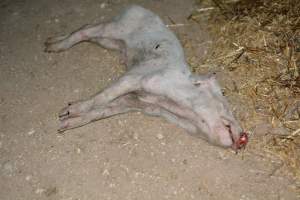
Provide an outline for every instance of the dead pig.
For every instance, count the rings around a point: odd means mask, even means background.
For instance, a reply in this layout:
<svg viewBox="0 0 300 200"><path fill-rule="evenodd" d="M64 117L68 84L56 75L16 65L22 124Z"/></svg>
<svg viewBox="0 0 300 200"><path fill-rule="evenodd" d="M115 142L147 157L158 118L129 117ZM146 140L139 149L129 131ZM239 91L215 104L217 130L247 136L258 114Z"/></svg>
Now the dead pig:
<svg viewBox="0 0 300 200"><path fill-rule="evenodd" d="M205 139L211 143L223 147L230 147L236 150L246 145L247 141L247 136L242 130L229 108L227 101L223 96L220 88L213 74L200 76L191 74L189 67L185 59L182 47L175 35L168 29L159 17L150 11L138 6L133 5L125 9L111 21L93 26L88 25L70 34L58 37L49 38L46 42L46 52L58 52L66 50L78 43L84 41L94 42L105 48L120 51L127 69L126 73L110 86L86 100L68 104L59 114L60 124L60 132L84 125L96 120L131 111L140 111L151 116L161 116L185 129L190 133Z"/></svg>

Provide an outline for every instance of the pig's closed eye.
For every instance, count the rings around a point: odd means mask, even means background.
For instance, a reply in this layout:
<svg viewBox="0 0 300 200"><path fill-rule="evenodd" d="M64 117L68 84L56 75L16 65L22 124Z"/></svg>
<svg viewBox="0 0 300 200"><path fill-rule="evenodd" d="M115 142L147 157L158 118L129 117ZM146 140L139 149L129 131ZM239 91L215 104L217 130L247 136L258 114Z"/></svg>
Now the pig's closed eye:
<svg viewBox="0 0 300 200"><path fill-rule="evenodd" d="M194 85L198 87L202 84L198 82L195 82Z"/></svg>
<svg viewBox="0 0 300 200"><path fill-rule="evenodd" d="M158 49L160 46L160 44L157 44L155 47L155 49Z"/></svg>
<svg viewBox="0 0 300 200"><path fill-rule="evenodd" d="M224 97L226 94L225 90L222 89L221 92Z"/></svg>

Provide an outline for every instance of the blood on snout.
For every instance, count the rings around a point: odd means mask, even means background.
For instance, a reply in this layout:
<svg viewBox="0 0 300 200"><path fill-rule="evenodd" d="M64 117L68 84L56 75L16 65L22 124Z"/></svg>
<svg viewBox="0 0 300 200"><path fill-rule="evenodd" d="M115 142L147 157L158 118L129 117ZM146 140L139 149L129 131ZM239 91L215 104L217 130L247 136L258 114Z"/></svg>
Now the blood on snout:
<svg viewBox="0 0 300 200"><path fill-rule="evenodd" d="M237 149L241 149L241 148L245 147L248 142L248 136L246 132L242 132L244 133L241 133L240 138L237 140L236 145Z"/></svg>

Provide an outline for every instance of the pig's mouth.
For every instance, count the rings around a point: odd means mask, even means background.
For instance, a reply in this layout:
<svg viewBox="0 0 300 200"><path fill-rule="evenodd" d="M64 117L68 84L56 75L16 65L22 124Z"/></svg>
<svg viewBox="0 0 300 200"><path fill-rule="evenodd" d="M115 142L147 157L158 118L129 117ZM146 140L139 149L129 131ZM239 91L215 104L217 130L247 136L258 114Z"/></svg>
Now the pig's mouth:
<svg viewBox="0 0 300 200"><path fill-rule="evenodd" d="M232 143L233 145L235 143L233 135L231 128L231 126L229 125L225 125L228 130Z"/></svg>
<svg viewBox="0 0 300 200"><path fill-rule="evenodd" d="M237 140L235 140L233 135L232 130L230 125L226 125L227 130L228 128L229 135L231 139L232 143L231 148L237 153L239 149L245 148L245 147L248 142L248 136L246 132L242 132Z"/></svg>

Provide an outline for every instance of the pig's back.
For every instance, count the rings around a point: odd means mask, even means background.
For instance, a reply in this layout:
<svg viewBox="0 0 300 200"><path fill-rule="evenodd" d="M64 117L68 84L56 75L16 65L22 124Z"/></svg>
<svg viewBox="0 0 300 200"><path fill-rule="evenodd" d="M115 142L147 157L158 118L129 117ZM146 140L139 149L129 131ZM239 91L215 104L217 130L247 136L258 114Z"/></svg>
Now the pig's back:
<svg viewBox="0 0 300 200"><path fill-rule="evenodd" d="M180 63L184 62L184 54L181 45L178 40L176 36L168 29L159 17L150 11L136 5L133 5L126 8L116 19L123 25L124 25L124 29L127 28L127 34L122 38L125 42L127 48L145 52L145 54L149 53L149 54L153 53L158 54L166 60L169 60L169 62ZM147 55L144 56L147 57Z"/></svg>

